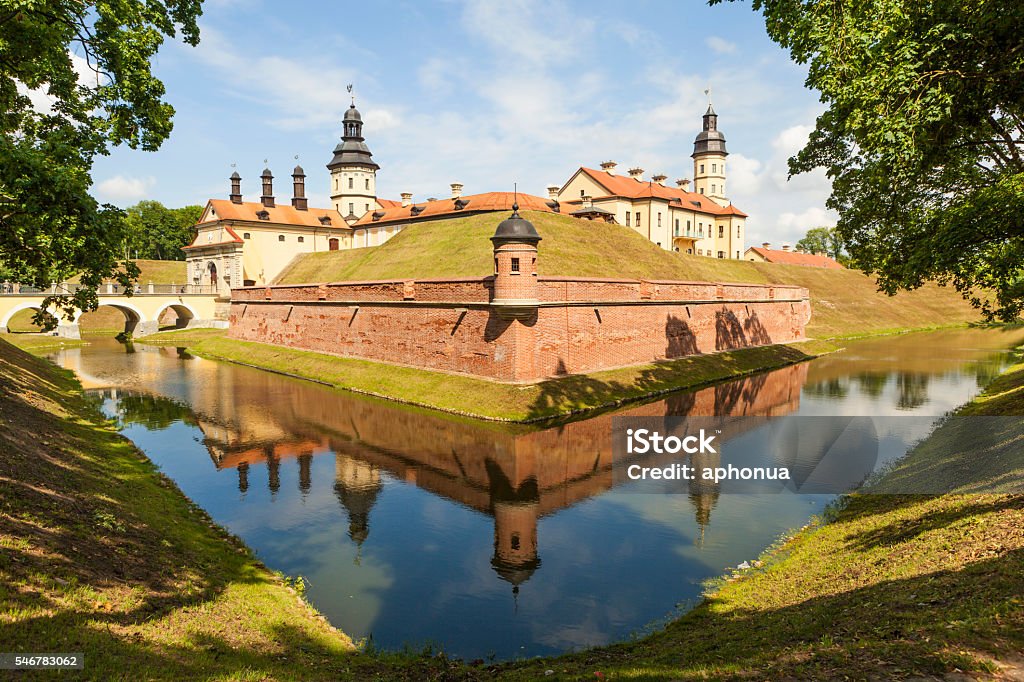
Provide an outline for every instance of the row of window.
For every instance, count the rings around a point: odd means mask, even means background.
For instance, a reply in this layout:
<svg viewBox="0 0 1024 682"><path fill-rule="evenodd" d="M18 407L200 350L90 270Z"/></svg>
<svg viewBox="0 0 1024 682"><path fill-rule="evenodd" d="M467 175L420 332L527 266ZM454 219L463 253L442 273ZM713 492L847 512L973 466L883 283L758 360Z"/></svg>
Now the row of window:
<svg viewBox="0 0 1024 682"><path fill-rule="evenodd" d="M718 173L718 165L715 163L711 163L711 173ZM705 172L705 165L700 163L699 168L699 173L702 174ZM725 171L725 166L724 162L721 166L721 171L724 175Z"/></svg>
<svg viewBox="0 0 1024 682"><path fill-rule="evenodd" d="M350 177L348 179L348 189L354 189L354 178ZM366 177L365 182L365 190L369 191L371 189L370 184L370 179ZM334 187L335 191L339 189L339 179L335 178Z"/></svg>

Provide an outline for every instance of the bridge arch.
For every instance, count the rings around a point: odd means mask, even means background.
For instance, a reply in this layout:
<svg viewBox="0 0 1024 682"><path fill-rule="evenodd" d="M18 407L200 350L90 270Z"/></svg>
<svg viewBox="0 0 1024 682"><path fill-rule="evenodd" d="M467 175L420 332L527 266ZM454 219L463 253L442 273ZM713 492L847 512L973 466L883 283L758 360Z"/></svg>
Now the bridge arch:
<svg viewBox="0 0 1024 682"><path fill-rule="evenodd" d="M175 327L179 329L184 328L193 320L198 318L199 316L193 308L184 302L171 302L160 307L154 316L153 320L159 325L161 319L168 310L172 310L177 316L175 322Z"/></svg>
<svg viewBox="0 0 1024 682"><path fill-rule="evenodd" d="M104 307L110 307L119 310L125 317L124 333L134 333L139 324L147 321L146 315L135 306L129 303L123 302L112 302L101 300L97 309ZM79 310L74 317L73 323L78 324L84 312Z"/></svg>
<svg viewBox="0 0 1024 682"><path fill-rule="evenodd" d="M4 331L9 331L8 326L10 322L17 313L26 310L33 310L37 311L41 310L41 306L37 304L29 302L16 305L7 312L0 321L0 328Z"/></svg>

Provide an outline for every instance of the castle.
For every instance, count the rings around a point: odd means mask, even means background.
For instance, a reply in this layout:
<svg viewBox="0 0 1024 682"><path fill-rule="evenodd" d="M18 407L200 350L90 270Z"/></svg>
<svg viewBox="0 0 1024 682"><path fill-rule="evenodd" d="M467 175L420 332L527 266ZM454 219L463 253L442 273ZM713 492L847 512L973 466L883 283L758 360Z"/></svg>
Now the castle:
<svg viewBox="0 0 1024 682"><path fill-rule="evenodd" d="M580 166L562 186L548 186L548 198L500 191L465 196L462 183L451 183L451 197L414 202L412 193L402 193L400 201L377 197L375 176L380 169L364 139L362 116L353 102L343 117L343 135L329 163L331 207L311 208L305 195L305 171L298 165L292 172L292 196L288 204L279 204L274 193L272 172L266 167L260 177L263 192L259 202L243 202L240 174L232 173L229 199L209 199L198 223L195 241L185 248L189 284L213 286L226 297L234 287L270 285L294 257L303 253L379 246L411 224L487 212L510 212L515 201L521 210L555 212L587 220L615 223L631 228L662 248L692 255L728 259L743 259L746 214L733 206L726 196L726 139L718 128L717 115L710 103L693 149L693 191L689 191L689 180L677 180L674 187L665 184L667 176L658 173L645 180L642 168L632 168L627 175L617 174L615 162L605 161L598 170Z"/></svg>

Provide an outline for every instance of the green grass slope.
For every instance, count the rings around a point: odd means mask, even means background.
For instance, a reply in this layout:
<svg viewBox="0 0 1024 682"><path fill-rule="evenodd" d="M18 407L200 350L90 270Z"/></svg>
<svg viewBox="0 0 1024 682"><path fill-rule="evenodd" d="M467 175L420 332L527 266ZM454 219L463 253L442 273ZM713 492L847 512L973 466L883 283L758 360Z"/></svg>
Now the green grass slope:
<svg viewBox="0 0 1024 682"><path fill-rule="evenodd" d="M556 214L530 212L523 214L533 222L542 237L538 262L541 275L638 278L790 284L806 287L811 293L814 312L808 334L819 337L853 336L886 331L963 323L978 320L978 315L955 291L932 285L891 298L877 291L874 280L855 270L840 271L690 256L663 250L629 228L579 220ZM381 247L310 254L297 257L277 279L284 284L332 281L410 278L485 276L492 272L491 237L499 217L494 213L425 223L408 227Z"/></svg>

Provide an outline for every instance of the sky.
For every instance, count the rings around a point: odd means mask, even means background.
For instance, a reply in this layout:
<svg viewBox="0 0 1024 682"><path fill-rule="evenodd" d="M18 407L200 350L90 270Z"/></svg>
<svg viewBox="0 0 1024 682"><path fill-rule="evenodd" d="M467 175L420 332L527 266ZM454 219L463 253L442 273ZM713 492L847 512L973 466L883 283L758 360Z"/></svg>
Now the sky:
<svg viewBox="0 0 1024 682"><path fill-rule="evenodd" d="M264 159L275 175L275 193L280 201L291 196L291 169L299 162L307 173L306 188L312 206L328 206L328 164L341 133L341 119L351 100L345 88L351 82L364 122L364 135L378 165L377 195L398 200L400 192L413 192L415 201L450 196L450 183L462 182L466 194L513 189L546 197L546 186L565 183L578 167L614 159L622 172L637 165L652 174L693 179L692 147L710 94L730 151L727 182L730 200L748 214L747 244L795 242L811 227L835 224L836 216L824 208L830 185L822 170L788 180L787 158L801 148L823 108L816 93L803 87L807 71L767 38L762 19L745 1L709 6L696 0L663 1L453 0L430 2L314 2L310 0L206 0L198 48L170 40L155 59L154 68L176 110L173 134L156 153L119 148L96 162L93 174L97 198L123 207L151 198L170 206L205 203L208 198L227 198L231 171L239 171L246 200L258 200Z"/></svg>

